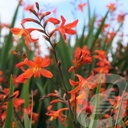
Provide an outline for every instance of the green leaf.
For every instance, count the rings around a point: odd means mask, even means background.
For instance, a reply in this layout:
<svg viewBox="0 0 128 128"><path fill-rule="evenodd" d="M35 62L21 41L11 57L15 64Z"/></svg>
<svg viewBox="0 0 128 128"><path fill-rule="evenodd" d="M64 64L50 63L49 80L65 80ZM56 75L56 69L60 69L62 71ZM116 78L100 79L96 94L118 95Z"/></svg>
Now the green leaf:
<svg viewBox="0 0 128 128"><path fill-rule="evenodd" d="M90 48L93 49L94 45L93 45L96 41L101 33L102 33L102 29L104 25L106 20L109 13L109 10L108 10L105 15L99 27L96 32L96 33L94 37L94 39Z"/></svg>
<svg viewBox="0 0 128 128"><path fill-rule="evenodd" d="M3 69L7 66L5 66L6 64L6 60L8 60L4 58L7 58L9 52L13 44L12 41L12 34L10 31L9 34L7 37L6 43L5 41L3 48L2 46L1 56L1 60L2 64L0 64L0 69L4 70ZM15 13L13 17L13 19L10 27L13 28L15 24L18 12L20 6L18 3L17 9L16 7Z"/></svg>
<svg viewBox="0 0 128 128"><path fill-rule="evenodd" d="M24 107L27 108L29 104L29 90L30 80L27 80L26 84L22 85L23 86L21 94L21 97L25 100Z"/></svg>
<svg viewBox="0 0 128 128"><path fill-rule="evenodd" d="M68 80L69 80L71 74L67 72L69 71L68 70L72 64L72 58L71 60L72 55L71 50L70 52L71 48L68 44L67 46L63 39L61 35L60 41L55 48L57 49L55 49L57 54L58 60L62 62L61 67L62 73L64 74L61 74L65 76L63 78L64 80L66 85L68 90L69 90L70 86L68 86L69 84Z"/></svg>
<svg viewBox="0 0 128 128"><path fill-rule="evenodd" d="M4 128L12 128L13 116L13 99L11 99L8 103L7 107L7 111L6 116ZM10 81L10 85L9 92L10 90L10 95L12 95L14 91L13 81L12 74L11 76Z"/></svg>
<svg viewBox="0 0 128 128"><path fill-rule="evenodd" d="M97 87L95 96L96 96L95 100L94 103L95 101L94 105L94 109L92 114L92 118L89 125L89 128L93 128L97 126L97 120L96 122L94 121L98 119L97 118L96 111L97 113L96 109L98 108L100 95L99 96L101 85L102 74L101 73L99 84L98 82L98 87Z"/></svg>
<svg viewBox="0 0 128 128"><path fill-rule="evenodd" d="M27 113L25 109L24 112L24 124L25 128L31 128L30 122L31 123Z"/></svg>
<svg viewBox="0 0 128 128"><path fill-rule="evenodd" d="M60 40L58 44L57 45L55 50L57 51L58 58L61 59L62 63L64 66L63 66L65 70L69 70L68 69L71 65L72 64L70 56L69 52L70 54L70 47L67 45L66 44L63 39L61 35L60 37Z"/></svg>
<svg viewBox="0 0 128 128"><path fill-rule="evenodd" d="M89 0L87 0L88 7L87 5L88 9L88 19L90 22L91 16L91 11L90 4Z"/></svg>
<svg viewBox="0 0 128 128"><path fill-rule="evenodd" d="M86 39L85 43L89 49L91 48L93 43L94 37L95 36L94 33L95 28L94 23L95 25L96 16L94 12L92 19L91 18L88 25L89 25L88 31L89 31L87 36Z"/></svg>

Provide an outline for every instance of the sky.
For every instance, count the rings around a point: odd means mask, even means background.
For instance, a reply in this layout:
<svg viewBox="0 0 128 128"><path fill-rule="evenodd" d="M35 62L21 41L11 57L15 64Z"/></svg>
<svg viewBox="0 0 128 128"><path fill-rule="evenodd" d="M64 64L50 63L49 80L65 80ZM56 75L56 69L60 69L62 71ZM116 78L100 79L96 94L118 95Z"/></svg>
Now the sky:
<svg viewBox="0 0 128 128"><path fill-rule="evenodd" d="M58 16L62 15L69 21L73 20L75 18L72 16L72 12L74 8L70 3L70 2L74 2L75 1L76 3L83 2L87 2L87 0L24 0L25 2L25 3L29 4L33 4L37 1L40 5L40 6L44 8L44 6L48 6L48 4L53 7L57 7L57 16L60 17ZM18 3L17 1L19 0L0 0L0 19L2 22L6 22L6 23L10 22L12 18L16 7ZM107 10L106 5L110 4L108 3L113 3L117 1L119 2L117 3L124 5L119 7L121 8L122 6L122 10L125 12L128 12L128 0L89 0L92 10L96 9L94 10L101 15L104 15ZM80 23L83 17L86 17L87 13L87 6L84 10L84 13L81 13L78 11L75 12L78 18ZM19 15L19 16L24 12L22 12L23 10L22 9ZM19 21L20 19L22 17L19 17Z"/></svg>
<svg viewBox="0 0 128 128"><path fill-rule="evenodd" d="M46 11L50 11L50 8L57 8L57 13L56 17L59 18L60 18L60 15L63 15L66 19L66 23L71 22L75 20L75 18L79 19L78 28L80 32L84 22L83 22L85 19L85 22L88 14L87 12L87 8L86 6L83 13L79 11L74 10L74 8L71 3L71 2L75 2L76 4L80 2L87 2L87 0L24 0L26 4L33 4L38 1L40 8L46 9ZM119 11L119 13L121 9L123 13L124 12L128 12L128 0L89 0L91 6L92 14L95 9L96 14L100 17L100 16L104 16L107 10L106 4L107 6L110 3L114 3L118 1L118 5L120 9ZM10 23L17 5L18 4L17 0L0 0L0 21L6 23ZM15 26L18 27L20 26L20 21L22 20L23 14L23 9L20 9L17 21ZM128 21L128 17L126 17L126 21L124 25L124 30L128 35L128 27L127 25ZM25 17L29 17L30 13L29 12L25 14ZM75 12L75 16L73 16L72 12L74 11ZM46 7L50 6L49 7L49 8Z"/></svg>
<svg viewBox="0 0 128 128"><path fill-rule="evenodd" d="M66 17L70 20L73 18L72 15L71 11L73 10L73 6L69 3L75 1L76 3L83 2L87 2L87 0L25 0L24 1L29 4L33 4L37 1L38 1L39 4L43 7L44 5L48 5L49 4L54 7L57 7L58 11L58 15L61 14L59 15L64 15ZM18 0L0 0L0 18L1 20L6 22L10 22L11 19L15 10L17 3ZM106 5L110 4L108 3L112 3L118 1L120 1L117 3L123 4L122 10L123 9L124 11L128 11L128 0L89 0L91 7L91 8L95 9L97 13L104 14L106 11L107 10ZM80 15L80 12L79 14L80 16L84 16L85 15ZM85 13L86 14L87 10ZM86 11L86 8L85 9Z"/></svg>

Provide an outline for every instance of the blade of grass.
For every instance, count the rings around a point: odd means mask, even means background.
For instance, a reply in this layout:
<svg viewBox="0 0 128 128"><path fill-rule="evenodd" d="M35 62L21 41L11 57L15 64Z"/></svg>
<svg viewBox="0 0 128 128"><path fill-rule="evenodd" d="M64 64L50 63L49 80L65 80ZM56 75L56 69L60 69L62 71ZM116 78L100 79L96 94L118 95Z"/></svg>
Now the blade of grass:
<svg viewBox="0 0 128 128"><path fill-rule="evenodd" d="M105 15L99 27L96 32L95 37L94 35L94 39L91 46L91 49L93 49L94 45L93 44L95 43L99 36L102 31L102 29L104 25L106 20L109 13L109 10L108 10Z"/></svg>
<svg viewBox="0 0 128 128"><path fill-rule="evenodd" d="M24 112L24 124L25 128L31 128L30 126L30 122L31 123L27 113L25 109Z"/></svg>
<svg viewBox="0 0 128 128"><path fill-rule="evenodd" d="M48 84L48 82L45 83L43 87L42 84L42 83L39 78L36 82L36 84L39 90L41 95L44 96L46 95L46 91ZM38 108L37 109L37 113L39 113L40 114L41 112L43 102L41 101L39 101ZM34 128L37 128L40 122L38 121L36 121L35 125L34 123ZM48 101L47 104L44 104L45 108L48 104ZM40 115L39 115L39 116L40 116Z"/></svg>
<svg viewBox="0 0 128 128"><path fill-rule="evenodd" d="M94 29L95 26L94 26L96 18L96 16L94 12L92 19L90 19L89 24L89 32L86 39L85 43L89 49L91 48L94 38L94 31L95 27Z"/></svg>
<svg viewBox="0 0 128 128"><path fill-rule="evenodd" d="M26 84L22 85L23 87L22 86L21 98L23 98L25 100L24 107L27 108L29 104L29 90L30 80L27 80Z"/></svg>
<svg viewBox="0 0 128 128"><path fill-rule="evenodd" d="M97 118L96 112L96 108L98 108L99 101L100 95L99 96L101 85L102 74L100 74L100 80L98 84L98 86L96 90L96 95L95 93L96 97L94 105L94 109L92 115L91 122L90 120L89 128L93 128L96 127L97 123L97 120L95 123L95 121Z"/></svg>
<svg viewBox="0 0 128 128"><path fill-rule="evenodd" d="M6 116L4 128L12 128L13 116L13 99L11 99L8 103L7 107L7 111ZM14 91L13 81L12 74L11 76L10 81L10 85L9 92L10 90L10 95L12 95Z"/></svg>
<svg viewBox="0 0 128 128"><path fill-rule="evenodd" d="M88 21L90 21L91 17L91 13L90 4L89 0L87 0L88 7L87 5L88 9Z"/></svg>
<svg viewBox="0 0 128 128"><path fill-rule="evenodd" d="M9 34L5 43L3 47L2 46L1 56L1 60L2 64L0 65L0 69L4 70L6 66L5 67L6 63L6 59L4 58L7 58L8 54L9 50L10 52L10 48L11 48L13 43L12 42L12 34L10 31ZM15 11L12 21L10 28L11 26L11 28L14 27L18 13L18 11L20 6L19 3Z"/></svg>

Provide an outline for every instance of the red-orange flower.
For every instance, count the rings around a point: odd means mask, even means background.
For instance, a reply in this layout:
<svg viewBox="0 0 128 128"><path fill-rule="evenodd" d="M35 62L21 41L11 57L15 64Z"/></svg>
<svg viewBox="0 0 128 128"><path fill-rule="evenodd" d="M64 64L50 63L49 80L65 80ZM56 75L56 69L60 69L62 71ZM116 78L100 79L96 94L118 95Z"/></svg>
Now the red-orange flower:
<svg viewBox="0 0 128 128"><path fill-rule="evenodd" d="M15 98L14 101L14 107L17 112L23 104L24 104L25 100L20 98Z"/></svg>
<svg viewBox="0 0 128 128"><path fill-rule="evenodd" d="M44 29L48 22L54 23L53 24L55 25L60 23L60 22L57 18L51 17L47 19L44 23Z"/></svg>
<svg viewBox="0 0 128 128"><path fill-rule="evenodd" d="M82 3L78 4L78 8L82 13L84 10L85 5L86 7L86 3Z"/></svg>
<svg viewBox="0 0 128 128"><path fill-rule="evenodd" d="M24 26L21 30L21 28L11 28L10 31L15 35L18 37L20 36L24 36L25 38L25 43L30 50L29 42L33 42L34 43L38 41L38 37L37 39L33 39L30 34L32 31L37 30L34 28L29 28L25 29Z"/></svg>
<svg viewBox="0 0 128 128"><path fill-rule="evenodd" d="M93 56L93 57L97 59L98 59L98 61L96 65L99 67L95 67L94 70L95 72L102 73L108 73L111 68L110 62L109 62L107 58L106 51L102 50L97 50L94 52L98 54Z"/></svg>
<svg viewBox="0 0 128 128"><path fill-rule="evenodd" d="M60 22L57 18L51 17L47 19L46 22L50 22L54 24L55 25L60 23Z"/></svg>
<svg viewBox="0 0 128 128"><path fill-rule="evenodd" d="M8 88L4 88L4 90L1 89L0 94L0 120L1 124L3 124L6 118L6 114L8 102L9 101L14 98L15 101L15 98L19 95L19 91L15 91L12 95L9 95L9 89Z"/></svg>
<svg viewBox="0 0 128 128"><path fill-rule="evenodd" d="M48 113L47 111L46 115L51 117L50 120L52 121L54 119L60 118L58 119L60 120L62 124L66 125L68 124L65 124L65 120L67 119L66 114L65 116L62 112L66 110L69 110L69 108L62 108L56 111L52 110L51 111L52 105L51 105L49 106L48 106L47 110L48 108Z"/></svg>
<svg viewBox="0 0 128 128"><path fill-rule="evenodd" d="M119 14L117 18L117 21L120 23L122 23L124 20L125 15L123 14Z"/></svg>
<svg viewBox="0 0 128 128"><path fill-rule="evenodd" d="M115 8L115 3L111 3L108 5L107 6L111 12L115 11L116 7Z"/></svg>
<svg viewBox="0 0 128 128"><path fill-rule="evenodd" d="M17 77L16 81L18 82L25 83L27 79L28 79L34 75L34 77L40 77L40 75L45 76L43 77L51 78L53 76L51 72L45 69L48 65L49 67L50 61L50 59L48 58L42 58L39 56L37 56L34 60L34 62L31 61L27 58L22 62L19 63L15 66L20 68L25 72L23 73ZM26 65L30 67L26 70L24 70L23 66Z"/></svg>
<svg viewBox="0 0 128 128"><path fill-rule="evenodd" d="M5 83L5 81L3 77L2 76L3 73L0 69L0 83Z"/></svg>
<svg viewBox="0 0 128 128"><path fill-rule="evenodd" d="M74 66L71 66L69 70L69 72L71 72L75 69L76 70L83 64L85 64L92 63L92 59L90 53L90 52L85 45L83 48L77 47L75 51L74 60L73 59Z"/></svg>
<svg viewBox="0 0 128 128"><path fill-rule="evenodd" d="M62 22L60 26L53 30L51 33L54 33L55 31L59 31L63 37L65 41L66 39L66 35L64 34L68 34L73 35L77 32L71 28L77 27L76 26L78 22L78 20L76 20L71 23L69 23L65 25L66 20L62 15L61 18Z"/></svg>
<svg viewBox="0 0 128 128"><path fill-rule="evenodd" d="M113 32L108 32L108 37L106 41L106 43L110 43L113 39L115 37L116 33L115 31L111 31Z"/></svg>
<svg viewBox="0 0 128 128"><path fill-rule="evenodd" d="M27 11L34 10L34 5L27 5L24 9Z"/></svg>
<svg viewBox="0 0 128 128"><path fill-rule="evenodd" d="M34 112L32 112L32 108L29 104L28 108L22 110L26 111L26 113L27 113L29 118L31 118L32 115L32 124L36 123L34 122L38 120L38 114Z"/></svg>
<svg viewBox="0 0 128 128"><path fill-rule="evenodd" d="M73 107L76 101L77 105L78 103L81 98L79 97L88 98L85 96L88 96L88 91L91 89L95 89L93 88L97 87L97 83L99 83L97 81L99 80L98 76L96 77L94 77L94 73L92 73L92 75L90 77L86 78L84 78L80 75L76 74L76 77L78 77L78 81L71 80L69 81L72 86L74 86L76 87L69 92L71 95L70 101L71 103L72 108Z"/></svg>
<svg viewBox="0 0 128 128"><path fill-rule="evenodd" d="M104 33L106 30L109 26L109 23L108 25L107 23L103 25L102 30ZM102 18L100 21L100 23L98 23L98 26L100 26L102 22Z"/></svg>

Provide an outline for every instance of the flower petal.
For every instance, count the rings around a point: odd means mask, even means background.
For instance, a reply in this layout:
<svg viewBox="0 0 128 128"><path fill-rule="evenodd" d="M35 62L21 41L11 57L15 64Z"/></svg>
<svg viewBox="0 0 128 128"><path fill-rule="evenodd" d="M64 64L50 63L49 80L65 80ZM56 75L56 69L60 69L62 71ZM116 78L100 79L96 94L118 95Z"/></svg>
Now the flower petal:
<svg viewBox="0 0 128 128"><path fill-rule="evenodd" d="M49 71L45 69L42 69L41 71L41 75L48 78L52 78L53 76L53 74Z"/></svg>
<svg viewBox="0 0 128 128"><path fill-rule="evenodd" d="M28 79L29 78L33 75L33 68L31 68L27 69L23 74L23 77Z"/></svg>
<svg viewBox="0 0 128 128"><path fill-rule="evenodd" d="M41 64L41 67L45 67L49 66L50 62L50 59L48 57L46 60L45 58Z"/></svg>
<svg viewBox="0 0 128 128"><path fill-rule="evenodd" d="M78 23L78 19L74 21L72 23L68 23L68 24L64 26L68 28L72 28L76 27L77 23Z"/></svg>

